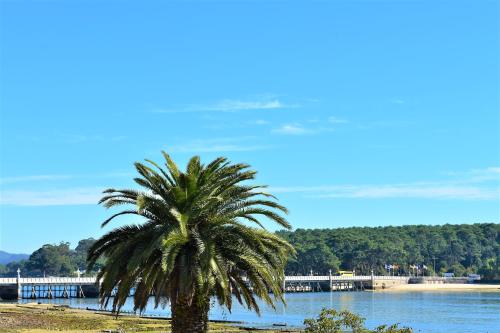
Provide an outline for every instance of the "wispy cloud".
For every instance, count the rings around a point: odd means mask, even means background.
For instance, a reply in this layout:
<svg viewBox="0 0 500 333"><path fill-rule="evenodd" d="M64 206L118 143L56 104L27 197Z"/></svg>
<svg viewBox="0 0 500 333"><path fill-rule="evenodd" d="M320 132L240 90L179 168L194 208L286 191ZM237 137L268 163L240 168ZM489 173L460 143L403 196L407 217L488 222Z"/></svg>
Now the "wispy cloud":
<svg viewBox="0 0 500 333"><path fill-rule="evenodd" d="M233 100L226 99L212 105L200 106L199 105L198 109L204 111L221 111L225 112L245 110L280 109L286 107L286 105L277 99L265 101Z"/></svg>
<svg viewBox="0 0 500 333"><path fill-rule="evenodd" d="M270 123L269 121L261 119L259 119L252 121L248 122L248 124L253 125L257 125L261 126L265 125L269 125Z"/></svg>
<svg viewBox="0 0 500 333"><path fill-rule="evenodd" d="M407 103L403 100L399 98L394 98L390 100L390 103L395 104L403 104Z"/></svg>
<svg viewBox="0 0 500 333"><path fill-rule="evenodd" d="M0 184L8 184L28 182L52 181L59 180L66 180L74 177L71 175L58 175L52 174L54 175L30 175L24 176L6 177L0 178Z"/></svg>
<svg viewBox="0 0 500 333"><path fill-rule="evenodd" d="M387 129L394 129L405 128L410 126L414 124L412 122L406 121L389 120L387 121L376 121L357 125L358 129L365 130L378 129L382 128Z"/></svg>
<svg viewBox="0 0 500 333"><path fill-rule="evenodd" d="M486 168L478 169L474 169L464 172L459 172L453 171L447 173L448 175L459 178L460 182L465 183L477 183L491 181L500 181L500 167L488 167Z"/></svg>
<svg viewBox="0 0 500 333"><path fill-rule="evenodd" d="M255 151L273 148L272 146L267 144L260 144L254 137L237 137L233 138L229 137L229 138L199 139L188 142L173 145L168 147L168 152L193 153L227 152Z"/></svg>
<svg viewBox="0 0 500 333"><path fill-rule="evenodd" d="M301 106L298 104L294 104L286 103L276 98L270 98L249 99L225 99L213 103L188 105L179 107L162 109L162 108L153 109L152 113L178 113L201 112L235 112L249 110L269 110L289 108L297 108Z"/></svg>
<svg viewBox="0 0 500 333"><path fill-rule="evenodd" d="M64 140L69 143L76 144L80 143L93 142L119 142L124 140L128 137L121 135L112 136L92 135L67 135L69 136L64 136Z"/></svg>
<svg viewBox="0 0 500 333"><path fill-rule="evenodd" d="M316 134L333 131L337 128L335 125L348 123L348 121L344 119L334 117L330 117L325 121L324 119L314 118L307 120L307 126L305 126L301 123L297 122L284 124L277 128L275 128L270 132L275 134L290 135L295 135Z"/></svg>
<svg viewBox="0 0 500 333"><path fill-rule="evenodd" d="M29 190L5 190L0 192L0 205L25 206L54 206L77 205L96 205L99 200L102 196L102 190L105 188L93 187L91 188L75 188L52 190L45 190L39 191Z"/></svg>
<svg viewBox="0 0 500 333"><path fill-rule="evenodd" d="M459 178L452 179L448 179L441 181L424 181L409 183L397 184L347 184L315 186L298 186L276 187L270 188L270 193L303 193L306 197L325 198L362 198L371 199L394 198L446 199L477 200L500 200L500 167L489 167L491 168L479 169L458 173L453 173L453 175L459 175Z"/></svg>
<svg viewBox="0 0 500 333"><path fill-rule="evenodd" d="M311 131L307 129L300 124L296 123L292 124L285 124L278 128L273 129L271 132L273 133L285 135L300 135L309 134L312 132Z"/></svg>
<svg viewBox="0 0 500 333"><path fill-rule="evenodd" d="M39 143L47 142L51 142L55 141L70 144L79 144L99 142L108 143L115 143L124 141L129 137L122 135L116 135L112 136L108 135L82 133L72 134L48 133L39 136L27 135L19 135L18 137L20 140Z"/></svg>
<svg viewBox="0 0 500 333"><path fill-rule="evenodd" d="M268 189L272 193L306 193L308 197L323 198L365 198L369 199L396 198L446 199L481 200L492 200L499 199L500 188L486 188L470 186L434 185L435 186L417 184L399 184L389 185L385 184L379 185L349 185L327 186L297 187L279 187Z"/></svg>
<svg viewBox="0 0 500 333"><path fill-rule="evenodd" d="M129 172L122 172L119 171L115 172L109 172L97 174L58 174L36 175L28 175L18 176L4 177L0 178L0 184L5 185L23 183L48 182L52 182L68 180L75 179L97 179L121 177L130 177L132 174Z"/></svg>
<svg viewBox="0 0 500 333"><path fill-rule="evenodd" d="M332 116L331 115L328 119L328 122L334 124L342 124L349 123L349 121L345 119L340 118Z"/></svg>
<svg viewBox="0 0 500 333"><path fill-rule="evenodd" d="M317 197L330 198L382 198L410 198L433 199L452 199L475 200L483 199L484 200L492 200L498 197L498 190L473 187L445 186L429 186L407 185L385 185L381 186L365 186L349 188L345 188L322 195L317 195Z"/></svg>

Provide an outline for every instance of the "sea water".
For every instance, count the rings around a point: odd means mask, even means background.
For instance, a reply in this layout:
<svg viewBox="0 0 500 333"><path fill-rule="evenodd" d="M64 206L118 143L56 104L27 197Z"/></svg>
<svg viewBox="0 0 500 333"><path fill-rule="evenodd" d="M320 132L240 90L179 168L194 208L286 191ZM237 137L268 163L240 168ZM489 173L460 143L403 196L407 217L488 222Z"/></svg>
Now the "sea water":
<svg viewBox="0 0 500 333"><path fill-rule="evenodd" d="M358 314L365 318L367 327L374 328L379 325L398 323L402 326L412 327L415 332L436 333L440 332L463 333L500 333L500 292L441 292L437 291L427 292L366 292L342 292L298 293L286 294L286 306L278 304L276 310L261 304L261 315L259 316L240 305L234 299L232 311L219 307L215 301L209 314L210 319L237 321L243 321L246 326L259 327L269 327L275 324L286 324L292 327L301 327L305 318L312 318L318 315L322 308L334 308L338 310L346 309ZM69 304L73 307L86 308L98 308L97 299L90 298L80 299L72 298L51 300L39 299L40 302ZM143 314L153 316L170 316L169 308L154 308L152 300ZM130 312L133 308L133 301L130 297L122 310ZM31 300L21 300L26 302Z"/></svg>

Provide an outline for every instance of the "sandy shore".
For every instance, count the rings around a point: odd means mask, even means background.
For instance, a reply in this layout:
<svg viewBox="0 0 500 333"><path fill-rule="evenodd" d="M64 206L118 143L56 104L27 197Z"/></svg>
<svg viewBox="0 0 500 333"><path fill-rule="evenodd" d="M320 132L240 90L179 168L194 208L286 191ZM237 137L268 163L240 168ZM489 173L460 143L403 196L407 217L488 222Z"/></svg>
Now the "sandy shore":
<svg viewBox="0 0 500 333"><path fill-rule="evenodd" d="M500 292L500 285L486 284L406 284L402 285L397 285L387 289L382 290L385 292L410 291L445 291L454 292L477 291Z"/></svg>

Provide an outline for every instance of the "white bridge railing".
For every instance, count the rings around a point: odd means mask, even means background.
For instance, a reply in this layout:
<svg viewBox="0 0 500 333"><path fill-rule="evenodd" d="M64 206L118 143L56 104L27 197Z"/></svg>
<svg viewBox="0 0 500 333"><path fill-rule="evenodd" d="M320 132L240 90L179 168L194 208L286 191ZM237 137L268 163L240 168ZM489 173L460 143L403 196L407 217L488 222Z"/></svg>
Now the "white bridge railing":
<svg viewBox="0 0 500 333"><path fill-rule="evenodd" d="M82 285L91 285L96 283L96 277L46 277L44 278L19 278L19 284L55 285L63 284ZM330 279L333 281L371 281L372 276L329 276L328 275L322 276L285 276L285 282L310 282L329 281ZM402 276L373 276L375 280L408 280L410 277ZM17 284L17 278L0 278L0 285L10 285Z"/></svg>
<svg viewBox="0 0 500 333"><path fill-rule="evenodd" d="M19 284L28 284L47 285L51 284L55 285L62 284L87 285L91 284L95 284L96 280L96 277L47 277L43 278L19 278ZM17 278L0 278L0 285L17 284Z"/></svg>
<svg viewBox="0 0 500 333"><path fill-rule="evenodd" d="M286 276L285 279L286 282L301 282L308 281L306 282L315 281L329 281L330 279L333 281L370 281L372 278L372 276L333 276L335 275L330 276L326 275L327 276ZM373 279L378 280L407 280L410 278L406 276L373 276Z"/></svg>

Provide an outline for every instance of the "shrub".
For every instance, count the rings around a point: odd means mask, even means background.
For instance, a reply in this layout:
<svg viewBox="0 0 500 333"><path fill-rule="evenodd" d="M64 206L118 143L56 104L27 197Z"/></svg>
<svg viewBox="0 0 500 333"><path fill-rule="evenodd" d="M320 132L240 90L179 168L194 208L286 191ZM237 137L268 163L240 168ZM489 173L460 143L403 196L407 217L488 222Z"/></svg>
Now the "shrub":
<svg viewBox="0 0 500 333"><path fill-rule="evenodd" d="M304 319L304 325L306 326L305 333L341 333L345 332L362 333L413 333L412 329L407 327L399 328L398 324L394 324L389 326L385 325L381 325L374 330L365 329L364 323L365 319L356 314L346 310L338 311L334 309L328 309L324 308L316 319Z"/></svg>

